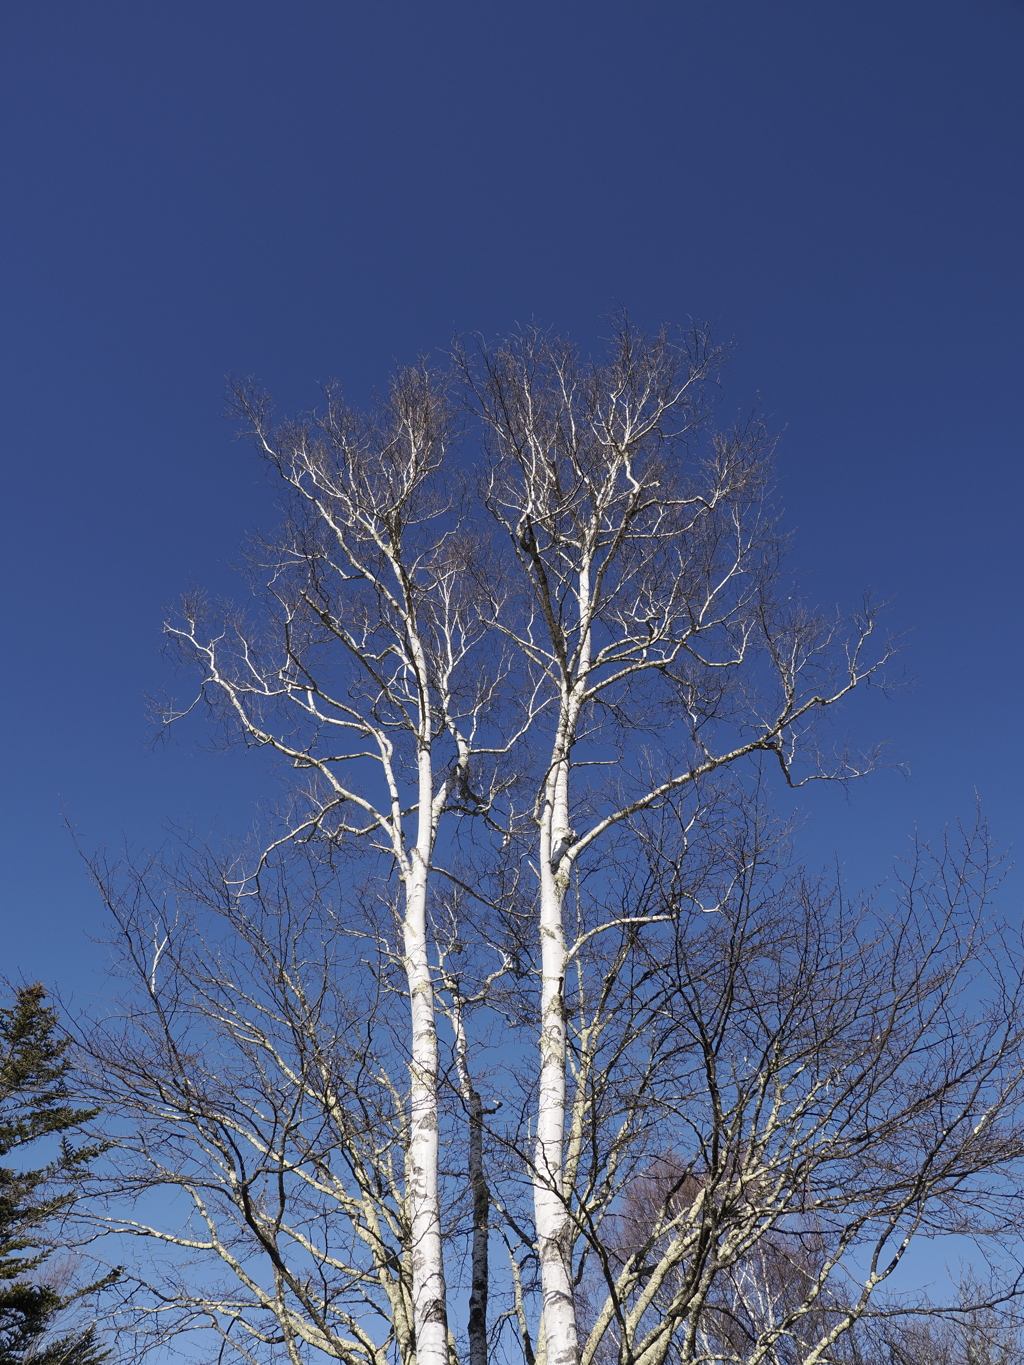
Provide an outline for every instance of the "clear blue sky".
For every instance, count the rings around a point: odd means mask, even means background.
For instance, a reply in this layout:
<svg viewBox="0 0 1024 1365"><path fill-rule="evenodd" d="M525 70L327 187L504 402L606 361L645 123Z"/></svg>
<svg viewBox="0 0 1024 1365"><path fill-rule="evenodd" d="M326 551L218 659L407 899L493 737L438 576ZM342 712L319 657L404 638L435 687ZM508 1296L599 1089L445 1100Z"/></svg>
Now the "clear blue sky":
<svg viewBox="0 0 1024 1365"><path fill-rule="evenodd" d="M316 401L315 381L336 377L359 399L398 361L446 344L454 327L494 334L533 317L591 341L602 313L623 302L641 323L705 318L738 344L722 403L729 415L759 392L784 432L780 485L809 595L854 605L864 587L893 598L892 624L913 629L905 660L918 685L896 703L852 707L849 728L864 740L887 735L912 777L882 774L849 794L819 791L810 810L809 855L837 850L855 880L881 875L916 823L927 833L971 807L976 787L1003 843L1018 837L1021 813L1021 489L1024 238L1024 4L1019 0L772 0L636 0L632 3L270 0L35 0L7 7L2 29L4 427L3 969L88 993L103 915L61 827L61 801L86 844L157 841L164 818L237 829L272 785L257 759L196 752L191 740L149 753L142 694L174 684L159 651L162 606L192 583L235 594L229 565L248 527L273 522L272 492L219 413L225 373L256 373L288 410Z"/></svg>

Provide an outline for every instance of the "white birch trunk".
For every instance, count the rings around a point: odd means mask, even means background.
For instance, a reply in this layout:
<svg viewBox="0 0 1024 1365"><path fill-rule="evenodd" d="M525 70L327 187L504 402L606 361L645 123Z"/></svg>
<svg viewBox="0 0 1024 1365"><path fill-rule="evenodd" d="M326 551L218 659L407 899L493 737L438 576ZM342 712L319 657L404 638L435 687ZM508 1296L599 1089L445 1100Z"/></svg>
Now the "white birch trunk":
<svg viewBox="0 0 1024 1365"><path fill-rule="evenodd" d="M546 1358L553 1365L576 1365L577 1338L569 1256L568 1221L563 1196L562 1171L566 1092L565 1064L566 1054L564 1003L565 946L562 925L562 892L554 875L542 873L541 910L542 974L539 1094L534 1186L535 1220L541 1269Z"/></svg>
<svg viewBox="0 0 1024 1365"><path fill-rule="evenodd" d="M405 879L404 955L411 1010L410 1131L407 1165L407 1192L412 1245L413 1294L417 1365L448 1365L448 1331L438 1183L439 1127L437 1087L438 1077L438 1051L433 988L427 942L427 890L434 831L432 777L430 752L422 748L419 759L419 800L417 844L411 849Z"/></svg>
<svg viewBox="0 0 1024 1365"><path fill-rule="evenodd" d="M564 1180L564 1142L566 1126L566 1029L565 982L567 963L563 914L571 867L567 853L575 838L571 827L569 783L572 751L579 724L582 700L592 660L590 563L585 555L579 571L577 590L580 635L577 660L564 677L559 720L541 811L539 842L541 968L542 972L539 1089L534 1187L535 1221L541 1269L545 1365L578 1365L579 1347L572 1277L573 1238Z"/></svg>
<svg viewBox="0 0 1024 1365"><path fill-rule="evenodd" d="M563 708L563 721L557 737L554 761L546 784L539 831L541 969L542 973L538 1111L535 1151L534 1204L543 1298L542 1343L546 1365L577 1365L578 1342L571 1268L572 1239L563 1183L564 1142L566 1123L566 1023L564 998L566 958L563 912L570 865L563 855L572 841L568 807L569 750L575 722L571 705Z"/></svg>

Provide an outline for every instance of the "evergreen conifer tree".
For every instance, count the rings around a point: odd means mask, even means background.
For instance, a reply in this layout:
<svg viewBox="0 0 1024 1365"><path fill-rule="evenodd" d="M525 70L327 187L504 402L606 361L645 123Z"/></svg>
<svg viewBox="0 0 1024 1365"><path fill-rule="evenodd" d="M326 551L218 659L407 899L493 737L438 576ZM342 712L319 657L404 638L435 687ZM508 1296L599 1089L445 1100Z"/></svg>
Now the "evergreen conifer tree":
<svg viewBox="0 0 1024 1365"><path fill-rule="evenodd" d="M45 1229L73 1200L76 1180L100 1149L86 1144L74 1144L63 1134L94 1117L97 1111L72 1107L65 1079L71 1064L65 1056L69 1040L60 1033L56 1011L45 1004L45 988L36 983L16 990L13 1006L0 1009L0 1161L15 1153L16 1166L0 1166L0 1365L97 1365L109 1354L99 1346L94 1327L64 1335L54 1331L59 1312L97 1284L66 1295L37 1274L50 1254ZM58 1153L43 1166L26 1170L18 1159L24 1149L45 1138L59 1138Z"/></svg>

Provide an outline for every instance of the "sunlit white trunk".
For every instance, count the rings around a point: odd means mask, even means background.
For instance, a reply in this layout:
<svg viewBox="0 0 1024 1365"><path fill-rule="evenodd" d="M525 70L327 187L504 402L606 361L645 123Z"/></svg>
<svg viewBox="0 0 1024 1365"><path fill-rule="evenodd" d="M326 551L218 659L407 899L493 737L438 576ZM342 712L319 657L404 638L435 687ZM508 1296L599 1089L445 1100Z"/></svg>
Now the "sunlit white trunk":
<svg viewBox="0 0 1024 1365"><path fill-rule="evenodd" d="M448 1334L438 1186L438 1050L433 990L427 943L427 888L433 838L432 769L429 752L423 749L419 758L419 827L416 845L411 849L405 879L404 955L411 1010L410 1135L407 1162L407 1192L412 1245L413 1292L417 1365L448 1365Z"/></svg>
<svg viewBox="0 0 1024 1365"><path fill-rule="evenodd" d="M569 751L575 718L563 713L554 759L546 784L539 828L541 984L541 1013L538 1104L534 1186L535 1221L542 1280L544 1351L546 1365L577 1365L578 1345L571 1267L571 1232L563 1184L564 1140L566 1124L566 1025L565 998L566 950L563 920L569 865L563 854L573 838L569 823L568 794Z"/></svg>

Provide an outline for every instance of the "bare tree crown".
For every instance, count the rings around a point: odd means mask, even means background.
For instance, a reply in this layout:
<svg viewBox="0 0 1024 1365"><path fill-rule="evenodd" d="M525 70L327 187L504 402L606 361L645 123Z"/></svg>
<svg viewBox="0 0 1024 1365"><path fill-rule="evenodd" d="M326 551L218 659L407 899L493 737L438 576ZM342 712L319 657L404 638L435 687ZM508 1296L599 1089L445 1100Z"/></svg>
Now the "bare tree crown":
<svg viewBox="0 0 1024 1365"><path fill-rule="evenodd" d="M320 414L275 425L267 399L247 384L235 387L234 405L284 493L284 523L253 551L254 607L239 614L187 600L166 631L205 703L240 741L276 756L288 772L289 798L254 845L221 857L192 844L177 861L97 869L122 948L131 1006L87 1038L98 1099L118 1118L106 1209L91 1226L141 1245L123 1318L145 1346L195 1329L246 1361L341 1359L352 1365L484 1365L496 1353L542 1365L819 1365L842 1360L864 1324L900 1321L885 1287L914 1237L957 1231L1007 1247L1018 1211L1022 1061L1020 952L990 927L985 832L916 860L892 911L847 900L792 867L765 803L769 781L845 780L869 770L875 757L831 745L820 723L885 666L872 611L843 620L806 609L788 581L769 491L773 440L757 419L718 432L708 395L723 355L702 330L644 336L621 321L599 361L584 360L569 341L529 328L494 346L458 344L448 372L402 370L371 414L358 413L332 388ZM145 1215L124 1203L145 1190Z"/></svg>

